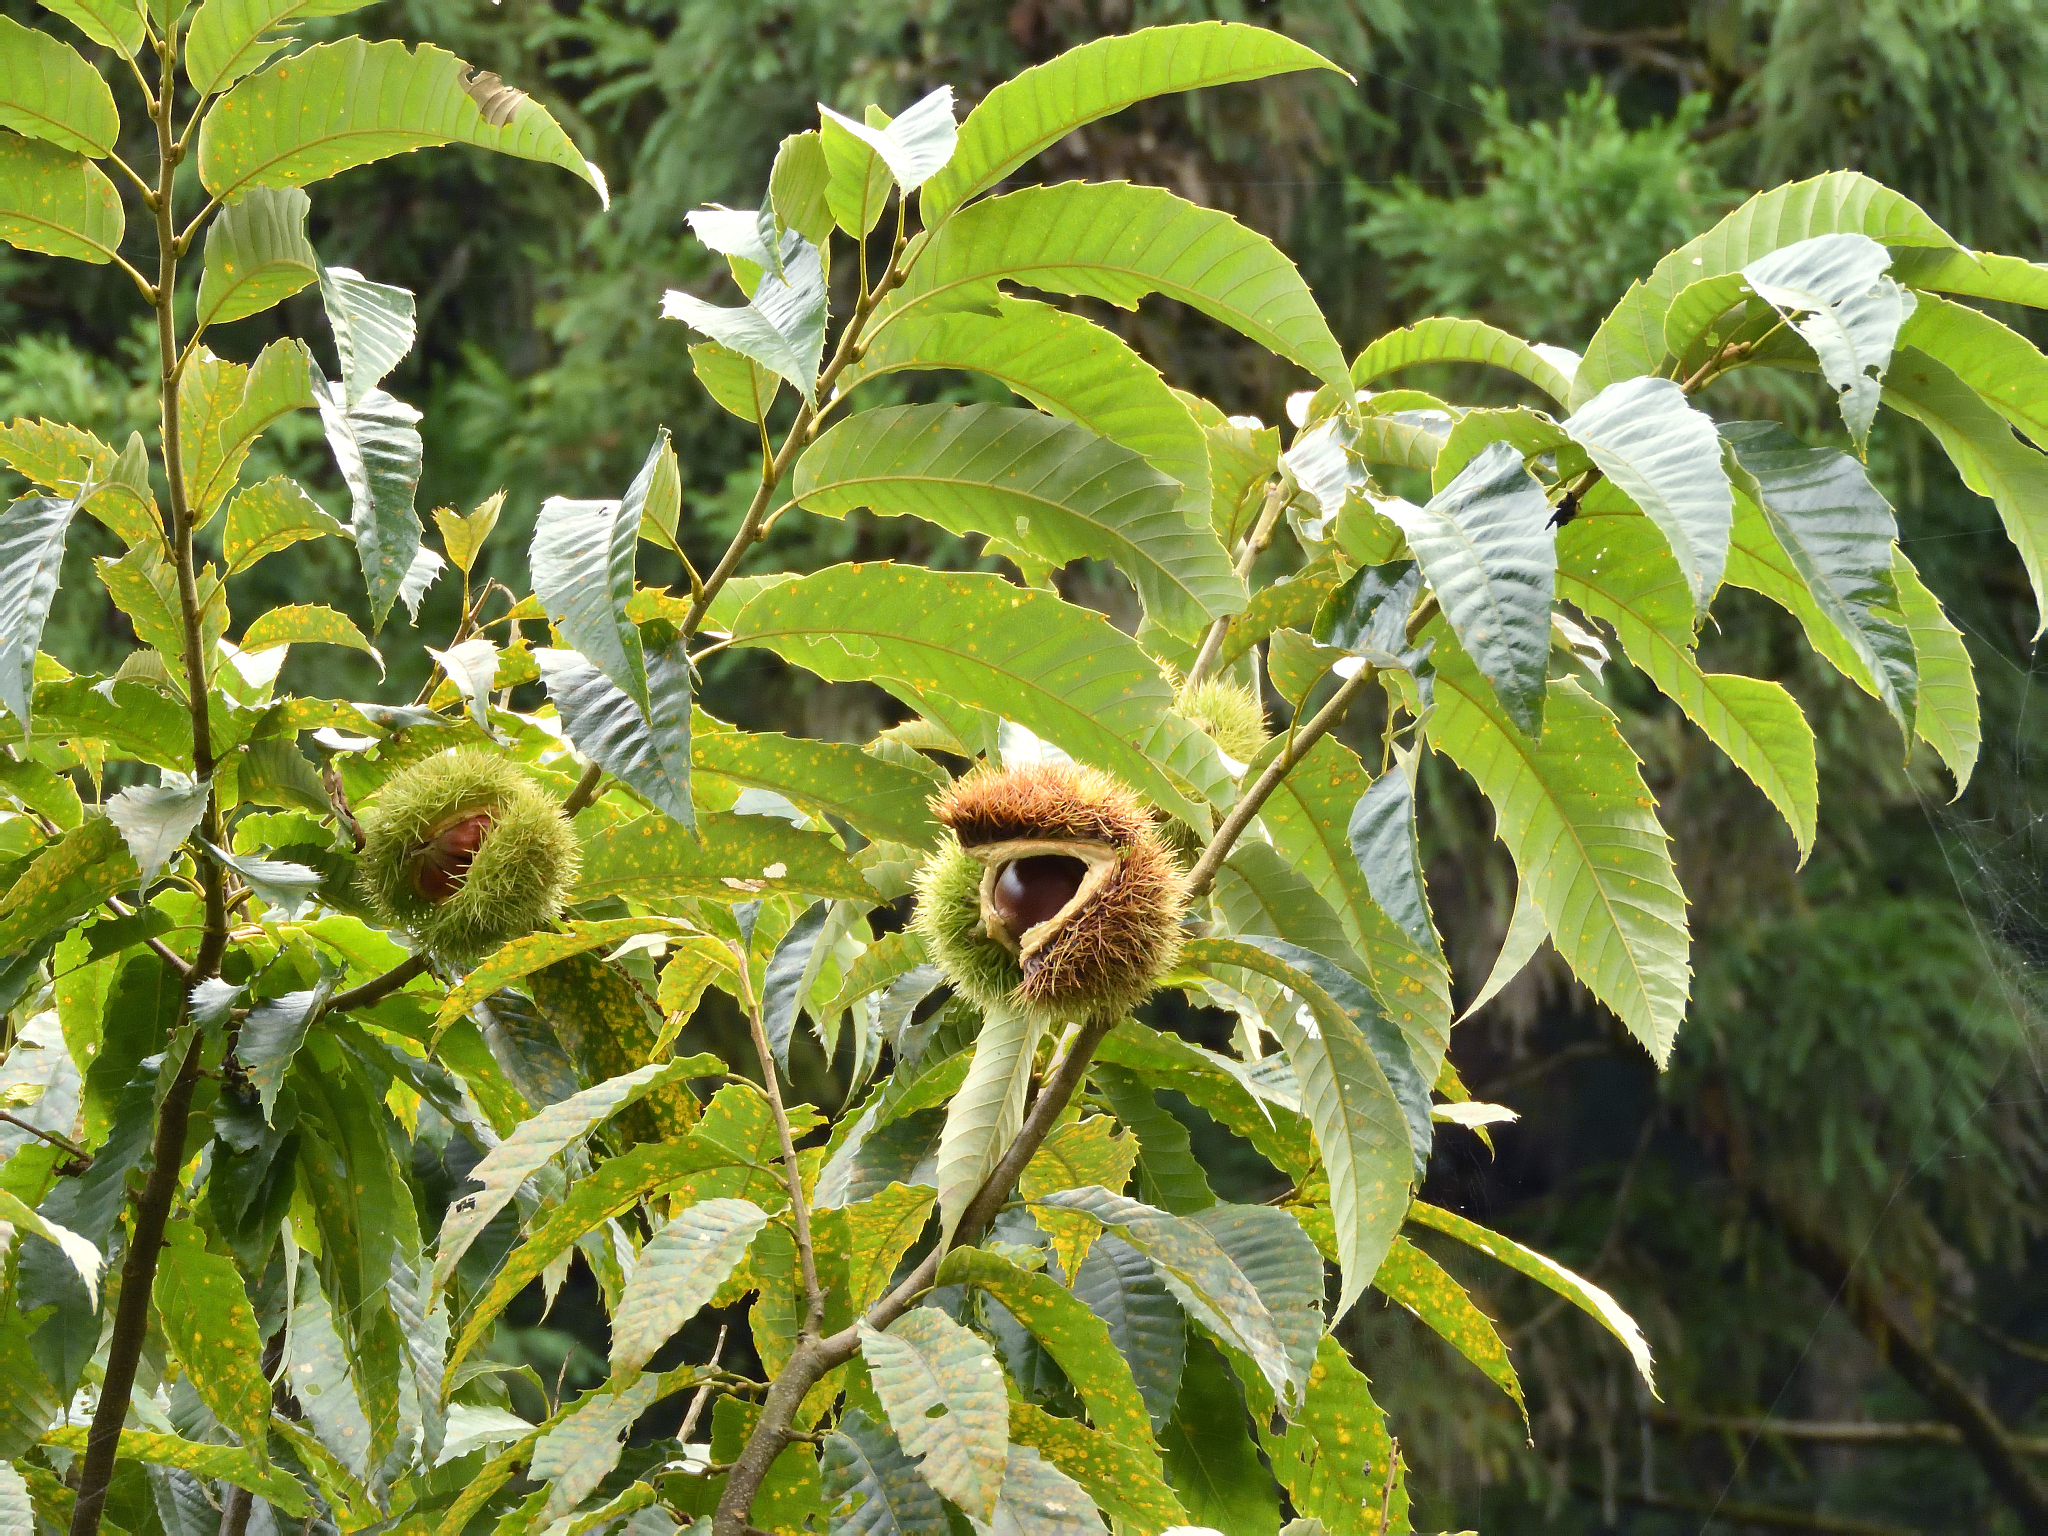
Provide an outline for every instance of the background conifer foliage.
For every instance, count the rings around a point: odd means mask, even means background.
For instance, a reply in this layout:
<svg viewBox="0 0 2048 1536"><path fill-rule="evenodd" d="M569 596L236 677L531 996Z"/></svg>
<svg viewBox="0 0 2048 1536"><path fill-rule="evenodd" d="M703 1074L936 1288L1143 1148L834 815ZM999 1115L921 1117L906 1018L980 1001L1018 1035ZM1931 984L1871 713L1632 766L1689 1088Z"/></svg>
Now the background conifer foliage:
<svg viewBox="0 0 2048 1536"><path fill-rule="evenodd" d="M2032 662L2048 608L2048 408L2037 18L2017 0L1934 21L1917 7L1411 8L1392 0L1192 7L569 3L477 13L439 0L25 0L0 16L0 460L15 482L0 540L0 1535L992 1533L1280 1536L1555 1528L2048 1531L2039 981L2043 920Z"/></svg>

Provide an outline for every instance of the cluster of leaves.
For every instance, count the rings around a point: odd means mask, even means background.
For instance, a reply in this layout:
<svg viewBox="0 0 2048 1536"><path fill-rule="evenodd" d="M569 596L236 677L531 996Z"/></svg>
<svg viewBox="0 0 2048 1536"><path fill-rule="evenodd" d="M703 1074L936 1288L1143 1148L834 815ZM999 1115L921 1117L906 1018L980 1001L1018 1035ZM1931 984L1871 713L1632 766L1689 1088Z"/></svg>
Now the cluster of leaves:
<svg viewBox="0 0 2048 1536"><path fill-rule="evenodd" d="M0 33L0 237L26 250L122 266L158 317L166 389L158 455L49 420L0 428L0 458L39 487L0 518L0 676L10 877L0 907L11 1028L0 1218L8 1224L0 1501L10 1528L245 1529L280 1517L424 1531L773 1530L1078 1532L1407 1529L1408 1501L1389 1425L1330 1329L1372 1287L1412 1310L1520 1404L1520 1385L1495 1327L1403 1227L1464 1243L1586 1308L1651 1372L1641 1334L1609 1296L1539 1255L1413 1197L1439 1124L1486 1125L1446 1062L1451 984L1420 873L1412 776L1424 746L1465 769L1494 807L1521 886L1493 989L1545 939L1661 1064L1682 1021L1689 982L1684 896L1637 763L1600 696L1598 622L1812 842L1817 798L1811 730L1783 689L1699 668L1693 641L1724 583L1758 589L1966 782L1978 744L1970 664L1855 455L1705 415L1693 397L1752 365L1821 373L1860 451L1880 402L1922 420L2003 513L2039 593L2048 580L2037 451L2048 359L1954 295L2040 302L2040 269L1963 250L1907 200L1846 172L1759 196L1632 287L1581 357L1470 321L1426 320L1346 357L1288 259L1233 219L1156 188L1078 182L996 191L1044 146L1145 96L1330 66L1277 32L1210 23L1109 38L1018 76L957 122L949 90L785 140L758 209L692 213L745 302L670 292L703 386L762 439L759 485L727 555L683 594L637 583L643 541L679 554L680 468L664 433L618 500L550 499L532 537L532 594L467 583L498 506L435 513L446 559L422 543L418 414L380 387L415 339L412 295L318 261L301 184L431 143L473 143L603 180L537 104L435 49L346 40L288 52L290 9L65 0L51 9L130 63L165 154L152 183L111 153L118 121L106 80L66 42L22 26ZM943 986L896 907L937 834L927 801L956 766L1056 752L1102 767L1146 795L1191 858L1201 924L1167 985L1236 1019L1233 1054L1128 1020L988 1020ZM376 923L355 886L356 816L396 771L457 744L498 750L575 817L581 869L564 918L459 970ZM377 623L455 564L464 617L409 706L277 693L291 645L374 643L332 607L295 604L235 624L223 576L316 538L353 542ZM1290 403L1293 437L1175 390L1111 332L1006 285L1130 306L1157 294L1191 306L1320 381ZM879 683L913 714L864 747L735 730L694 703L695 662L722 649L761 649L827 680ZM612 1322L608 1379L534 1423L513 1413L492 1331L530 1285L552 1297L580 1255ZM885 564L735 575L777 518L860 510L981 537L1022 579ZM83 510L129 546L99 576L144 643L113 677L69 676L38 650L69 525ZM283 477L241 483L258 436L314 409L352 498L344 526ZM1197 1103L1271 1166L1287 1193L1267 1206L1218 1201L1160 1090ZM233 364L200 338L318 283L337 376L295 338ZM1294 724L1240 762L1201 729L1190 685L1223 681L1278 695ZM861 382L908 369L982 372L1029 403L844 408ZM1500 366L1553 407L1463 408L1383 380L1443 360ZM1058 596L1050 573L1084 557L1127 575L1145 616L1134 637ZM663 1353L698 1312L743 1306L760 1375ZM806 1015L846 1092L838 1116L782 1100L790 1047ZM675 1051L709 989L747 1017L754 1061ZM120 256L126 210L102 160L143 191L160 243L154 280ZM1380 761L1369 766L1329 732L1369 689L1387 701ZM691 1393L680 1428L626 1451L619 1439L661 1400ZM180 229L173 178L189 140L211 203ZM177 261L205 228L195 323L178 335ZM1252 591L1256 556L1278 537L1300 545L1300 571ZM193 533L219 519L225 572L195 565ZM118 762L157 766L159 784L99 793ZM834 252L860 279L834 335ZM467 1171L443 1214L419 1170Z"/></svg>

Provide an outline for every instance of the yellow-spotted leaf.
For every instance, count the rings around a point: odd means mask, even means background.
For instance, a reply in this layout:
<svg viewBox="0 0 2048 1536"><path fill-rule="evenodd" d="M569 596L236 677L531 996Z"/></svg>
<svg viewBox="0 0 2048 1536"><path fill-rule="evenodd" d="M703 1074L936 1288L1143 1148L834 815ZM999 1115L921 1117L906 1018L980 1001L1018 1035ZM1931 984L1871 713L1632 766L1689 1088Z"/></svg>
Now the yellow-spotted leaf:
<svg viewBox="0 0 2048 1536"><path fill-rule="evenodd" d="M827 835L804 831L779 818L723 813L702 816L694 834L662 815L648 815L602 829L584 844L582 871L573 899L580 904L613 895L643 901L674 897L705 897L735 903L781 894L805 894L855 900L873 899L875 892Z"/></svg>
<svg viewBox="0 0 2048 1536"><path fill-rule="evenodd" d="M1099 1186L1121 1194L1128 1183L1139 1152L1137 1137L1117 1130L1115 1122L1108 1116L1093 1116L1055 1126L1020 1176L1019 1192L1029 1201L1056 1190ZM1047 1208L1035 1213L1038 1224L1048 1232L1063 1275L1076 1275L1100 1227L1092 1218L1080 1213Z"/></svg>
<svg viewBox="0 0 2048 1536"><path fill-rule="evenodd" d="M610 949L630 938L649 934L682 936L692 932L689 924L681 919L658 915L570 922L562 932L539 931L508 942L469 971L441 1005L435 1024L443 1030L502 987L513 985L548 965L598 949Z"/></svg>
<svg viewBox="0 0 2048 1536"><path fill-rule="evenodd" d="M223 552L229 576L248 569L261 559L299 542L342 532L342 525L316 503L295 482L278 475L239 491L229 505L223 537Z"/></svg>
<svg viewBox="0 0 2048 1536"><path fill-rule="evenodd" d="M1132 1446L1104 1432L1073 1419L1057 1417L1031 1403L1014 1400L1010 1403L1010 1441L1037 1451L1043 1459L1082 1487L1095 1504L1135 1536L1155 1536L1186 1523L1188 1514L1162 1476L1157 1455Z"/></svg>
<svg viewBox="0 0 2048 1536"><path fill-rule="evenodd" d="M1639 1327L1606 1291L1534 1251L1448 1211L1417 1200L1409 1211L1409 1220L1422 1227L1451 1236L1554 1291L1590 1315L1623 1344L1652 1396L1656 1395L1652 1355Z"/></svg>
<svg viewBox="0 0 2048 1536"><path fill-rule="evenodd" d="M174 1223L159 1261L153 1292L159 1323L184 1369L184 1375L210 1411L260 1461L267 1461L267 1436L271 1413L271 1386L261 1373L262 1341L254 1311L234 1261L206 1250L204 1237L191 1222Z"/></svg>
<svg viewBox="0 0 2048 1536"><path fill-rule="evenodd" d="M986 1249L957 1248L948 1253L941 1267L939 1284L974 1285L999 1302L1032 1334L1074 1385L1094 1427L1129 1446L1156 1453L1150 1418L1127 1359L1117 1348L1106 1323L1071 1291L1044 1273L1025 1270Z"/></svg>
<svg viewBox="0 0 2048 1536"><path fill-rule="evenodd" d="M106 156L119 132L119 121L112 95L103 77L65 42L8 18L0 18L0 126L70 151L96 158Z"/></svg>
<svg viewBox="0 0 2048 1536"><path fill-rule="evenodd" d="M361 651L382 663L380 653L344 614L324 605L292 605L266 610L248 626L240 643L244 652L254 652L278 646L307 643L326 643Z"/></svg>
<svg viewBox="0 0 2048 1536"><path fill-rule="evenodd" d="M40 140L13 134L0 134L0 240L21 249L98 264L111 262L122 240L126 222L119 193L110 179L80 155Z"/></svg>
<svg viewBox="0 0 2048 1536"><path fill-rule="evenodd" d="M307 1517L314 1506L303 1488L283 1469L270 1467L247 1449L187 1440L171 1434L127 1429L121 1430L117 1458L187 1471L198 1477L218 1479L258 1494L288 1515ZM88 1428L81 1422L47 1430L39 1443L76 1454L84 1452Z"/></svg>
<svg viewBox="0 0 2048 1536"><path fill-rule="evenodd" d="M1483 1313L1465 1290L1433 1258L1403 1237L1397 1237L1373 1282L1376 1288L1412 1313L1474 1365L1515 1402L1527 1425L1527 1411L1519 1379L1493 1321Z"/></svg>

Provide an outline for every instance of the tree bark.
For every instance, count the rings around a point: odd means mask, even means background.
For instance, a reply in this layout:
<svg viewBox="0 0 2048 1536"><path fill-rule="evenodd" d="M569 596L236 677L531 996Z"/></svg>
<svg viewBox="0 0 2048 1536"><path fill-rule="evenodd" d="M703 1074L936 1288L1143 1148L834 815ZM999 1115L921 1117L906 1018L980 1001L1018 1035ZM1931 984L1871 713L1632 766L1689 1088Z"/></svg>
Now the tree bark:
<svg viewBox="0 0 2048 1536"><path fill-rule="evenodd" d="M2011 1507L2030 1536L2048 1536L2048 1491L2023 1463L2019 1447L2003 1422L1921 1333L1909 1311L1880 1279L1859 1267L1831 1236L1781 1198L1761 1190L1752 1190L1756 1205L1777 1228L1791 1256L1841 1302L1849 1318L1892 1368L1926 1401L1931 1409L1958 1431L1962 1442L1978 1460L1996 1492Z"/></svg>

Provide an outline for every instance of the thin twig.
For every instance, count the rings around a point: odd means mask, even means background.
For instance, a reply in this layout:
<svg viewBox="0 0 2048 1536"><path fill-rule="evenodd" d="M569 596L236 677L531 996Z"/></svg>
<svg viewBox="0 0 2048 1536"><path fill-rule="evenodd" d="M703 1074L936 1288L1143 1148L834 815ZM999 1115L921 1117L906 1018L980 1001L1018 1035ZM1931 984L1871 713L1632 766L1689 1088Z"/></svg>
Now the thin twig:
<svg viewBox="0 0 2048 1536"><path fill-rule="evenodd" d="M1832 1445L1963 1444L1961 1432L1954 1424L1938 1421L1831 1421L1787 1420L1752 1416L1681 1413L1659 1409L1647 1415L1654 1425L1685 1434L1731 1434L1747 1437L1766 1437ZM2048 1437L2009 1436L2009 1443L2023 1455L2048 1458Z"/></svg>
<svg viewBox="0 0 2048 1536"><path fill-rule="evenodd" d="M422 952L409 957L381 975L352 989L330 998L322 1011L329 1014L341 1014L357 1008L366 1007L401 989L412 980L429 971L429 958Z"/></svg>
<svg viewBox="0 0 2048 1536"><path fill-rule="evenodd" d="M780 449L765 463L761 481L731 544L694 599L681 628L685 639L695 635L717 596L751 546L762 536L762 525L776 485L780 484L799 451L816 435L819 412L829 407L835 382L855 356L863 327L878 305L903 279L901 260L907 242L900 232L888 267L872 290L864 292L840 335L833 354L816 382L811 398L803 402Z"/></svg>
<svg viewBox="0 0 2048 1536"><path fill-rule="evenodd" d="M603 775L603 767L594 761L587 766L579 780L563 803L562 814L572 818L586 808L596 799L598 787Z"/></svg>
<svg viewBox="0 0 2048 1536"><path fill-rule="evenodd" d="M89 1166L93 1156L83 1148L58 1133L38 1127L8 1111L0 1110L0 1120L44 1141Z"/></svg>
<svg viewBox="0 0 2048 1536"><path fill-rule="evenodd" d="M761 1070L764 1090L777 1129L785 1181L789 1196L800 1270L806 1301L806 1314L799 1333L800 1340L815 1340L820 1332L824 1311L824 1297L818 1281L808 1207L803 1187L802 1171L780 1089L773 1050L767 1037L762 1007L748 979L745 954L740 954L738 974L749 1025Z"/></svg>
<svg viewBox="0 0 2048 1536"><path fill-rule="evenodd" d="M1235 569L1240 580L1247 579L1258 557L1270 540L1287 500L1284 479L1276 478L1269 484L1259 518L1243 544ZM1214 665L1231 624L1231 615L1223 615L1214 620L1187 675L1187 683L1192 684L1205 678Z"/></svg>
<svg viewBox="0 0 2048 1536"><path fill-rule="evenodd" d="M1376 677L1377 668L1362 664L1357 672L1342 685L1318 714L1292 735L1291 739L1238 801L1200 856L1190 875L1190 900L1205 894L1236 841L1289 771L1341 720L1351 704Z"/></svg>
<svg viewBox="0 0 2048 1536"><path fill-rule="evenodd" d="M679 1442L687 1442L710 1398L714 1383L708 1380L696 1390L676 1437ZM715 1371L719 1365L728 1335L728 1325L721 1324L707 1368Z"/></svg>

